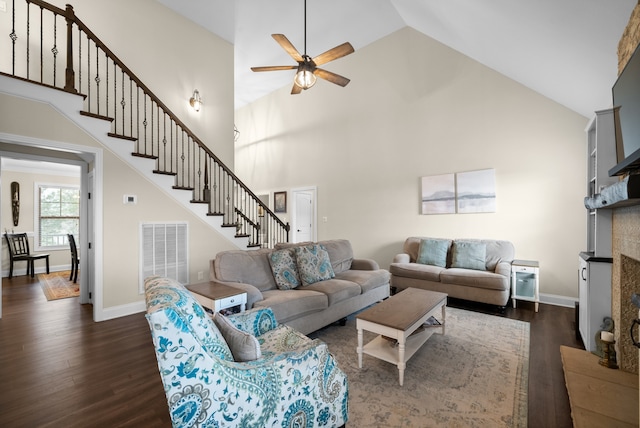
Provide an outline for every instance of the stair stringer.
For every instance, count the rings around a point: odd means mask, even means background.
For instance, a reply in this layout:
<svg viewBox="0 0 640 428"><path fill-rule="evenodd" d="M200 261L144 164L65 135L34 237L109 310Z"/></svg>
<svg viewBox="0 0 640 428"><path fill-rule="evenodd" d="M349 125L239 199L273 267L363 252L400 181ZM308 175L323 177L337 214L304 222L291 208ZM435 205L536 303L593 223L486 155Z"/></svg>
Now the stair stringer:
<svg viewBox="0 0 640 428"><path fill-rule="evenodd" d="M0 92L10 95L48 104L96 140L105 148L136 171L173 200L184 207L239 249L256 249L260 247L249 247L249 237L235 237L235 228L222 226L223 220L222 216L207 216L208 204L191 203L192 191L177 189L173 189L175 182L175 177L169 175L152 173L156 160L132 156L135 142L112 137L107 134L111 131L111 122L79 114L84 109L84 101L82 96L69 93L5 76L0 75Z"/></svg>

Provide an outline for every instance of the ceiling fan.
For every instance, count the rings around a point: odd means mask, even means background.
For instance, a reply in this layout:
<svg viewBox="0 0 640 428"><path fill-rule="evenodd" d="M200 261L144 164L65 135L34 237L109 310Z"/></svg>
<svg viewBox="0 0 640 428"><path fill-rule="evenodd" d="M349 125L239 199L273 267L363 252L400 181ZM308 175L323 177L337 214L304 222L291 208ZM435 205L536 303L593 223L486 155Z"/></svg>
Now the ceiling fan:
<svg viewBox="0 0 640 428"><path fill-rule="evenodd" d="M354 52L354 49L350 43L346 42L327 51L313 58L307 55L306 50L306 39L307 35L306 26L306 0L304 2L304 53L302 56L289 40L282 34L272 34L272 36L280 45L298 64L287 66L274 66L250 67L253 72L274 71L297 69L291 94L298 94L314 85L316 81L316 76L343 87L349 83L350 79L317 67L334 60L345 56Z"/></svg>

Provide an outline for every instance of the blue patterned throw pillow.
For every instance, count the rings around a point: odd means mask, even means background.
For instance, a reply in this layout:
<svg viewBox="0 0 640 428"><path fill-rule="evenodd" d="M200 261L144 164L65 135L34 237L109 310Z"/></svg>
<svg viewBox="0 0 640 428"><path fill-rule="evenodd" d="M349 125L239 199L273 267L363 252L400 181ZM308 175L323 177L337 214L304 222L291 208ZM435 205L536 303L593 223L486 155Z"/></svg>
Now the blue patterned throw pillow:
<svg viewBox="0 0 640 428"><path fill-rule="evenodd" d="M301 284L296 265L295 257L292 249L284 249L272 252L269 257L269 260L277 287L282 290L288 290L296 288Z"/></svg>
<svg viewBox="0 0 640 428"><path fill-rule="evenodd" d="M322 245L314 244L300 247L294 247L295 255L298 272L303 285L308 285L335 277L328 253Z"/></svg>

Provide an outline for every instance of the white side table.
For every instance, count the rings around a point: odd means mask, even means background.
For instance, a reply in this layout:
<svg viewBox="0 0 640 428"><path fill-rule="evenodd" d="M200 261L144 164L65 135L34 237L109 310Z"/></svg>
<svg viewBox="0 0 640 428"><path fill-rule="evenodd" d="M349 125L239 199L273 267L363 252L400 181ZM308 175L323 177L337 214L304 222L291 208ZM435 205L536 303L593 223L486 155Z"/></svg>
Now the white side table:
<svg viewBox="0 0 640 428"><path fill-rule="evenodd" d="M512 302L514 308L516 308L516 299L535 302L535 312L538 312L539 302L539 265L538 261L526 260L519 260L517 259L512 262L511 272Z"/></svg>
<svg viewBox="0 0 640 428"><path fill-rule="evenodd" d="M240 289L221 284L213 281L185 286L194 296L199 303L203 306L210 309L214 312L240 305L241 312L245 311L247 300L247 293Z"/></svg>

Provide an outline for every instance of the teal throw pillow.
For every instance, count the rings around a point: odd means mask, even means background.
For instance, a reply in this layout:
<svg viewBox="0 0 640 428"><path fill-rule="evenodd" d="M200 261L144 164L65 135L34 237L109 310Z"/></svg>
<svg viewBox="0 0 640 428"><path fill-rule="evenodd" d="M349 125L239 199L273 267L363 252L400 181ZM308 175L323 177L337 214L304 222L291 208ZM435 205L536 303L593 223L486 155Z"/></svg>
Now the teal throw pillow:
<svg viewBox="0 0 640 428"><path fill-rule="evenodd" d="M277 287L282 290L288 290L293 289L301 285L300 279L298 273L293 249L285 249L272 252L269 257L269 260L276 284Z"/></svg>
<svg viewBox="0 0 640 428"><path fill-rule="evenodd" d="M486 244L480 242L464 241L455 241L453 245L452 256L452 268L462 268L478 270L486 270Z"/></svg>
<svg viewBox="0 0 640 428"><path fill-rule="evenodd" d="M445 239L436 239L429 238L421 240L418 252L416 263L442 267L446 267L448 248L449 250L450 241Z"/></svg>
<svg viewBox="0 0 640 428"><path fill-rule="evenodd" d="M295 256L298 272L303 285L308 285L335 277L335 274L333 269L327 252L322 245L315 244L294 248Z"/></svg>

